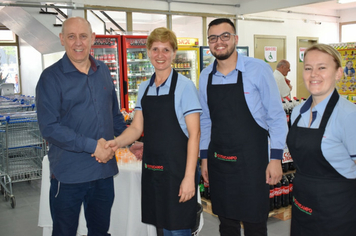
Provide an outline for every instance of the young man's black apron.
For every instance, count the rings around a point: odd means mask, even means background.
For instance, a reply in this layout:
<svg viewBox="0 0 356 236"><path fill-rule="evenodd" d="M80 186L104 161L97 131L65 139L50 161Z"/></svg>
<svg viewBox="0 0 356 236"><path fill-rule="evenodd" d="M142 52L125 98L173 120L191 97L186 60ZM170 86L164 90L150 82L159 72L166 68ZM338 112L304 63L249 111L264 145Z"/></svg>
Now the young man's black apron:
<svg viewBox="0 0 356 236"><path fill-rule="evenodd" d="M207 90L208 105L212 122L211 135L211 139L208 150L208 166L210 191L213 211L213 213L226 218L254 223L259 223L267 220L269 209L269 187L266 183L265 173L268 163L268 132L257 124L250 111L245 100L242 74L239 70L237 84L226 84L212 85L212 72L210 73L208 81Z"/></svg>
<svg viewBox="0 0 356 236"><path fill-rule="evenodd" d="M192 229L195 225L196 220L197 202L196 194L192 199L184 203L179 203L179 188L185 174L187 154L187 145L188 139L180 127L175 110L174 96L178 75L174 69L169 94L160 96L147 96L148 86L142 98L142 107L144 122L144 144L142 176L142 222L152 224L159 228L164 228L169 230Z"/></svg>
<svg viewBox="0 0 356 236"><path fill-rule="evenodd" d="M324 134L326 125L339 98L338 94L335 89L328 103L322 118L319 129L306 128L297 126L302 115L299 115L290 129L287 140L288 147L297 169L293 185L293 196L291 234L293 236L315 236L319 235L328 236L349 236L356 235L356 179L347 179L335 170L324 157L321 148L321 144Z"/></svg>

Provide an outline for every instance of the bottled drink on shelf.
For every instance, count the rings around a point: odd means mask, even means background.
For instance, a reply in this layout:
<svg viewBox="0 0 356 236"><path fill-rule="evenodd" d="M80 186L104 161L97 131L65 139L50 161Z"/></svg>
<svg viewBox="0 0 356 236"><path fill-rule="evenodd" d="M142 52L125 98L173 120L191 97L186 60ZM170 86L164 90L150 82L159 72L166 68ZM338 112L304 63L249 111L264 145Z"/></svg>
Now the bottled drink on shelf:
<svg viewBox="0 0 356 236"><path fill-rule="evenodd" d="M282 169L283 173L286 173L289 169L289 163L282 163Z"/></svg>
<svg viewBox="0 0 356 236"><path fill-rule="evenodd" d="M206 199L210 199L210 190L209 183L208 183L204 181L204 196Z"/></svg>
<svg viewBox="0 0 356 236"><path fill-rule="evenodd" d="M274 187L274 197L275 201L274 204L276 209L277 209L281 208L282 204L281 200L282 198L282 188L280 180Z"/></svg>
<svg viewBox="0 0 356 236"><path fill-rule="evenodd" d="M186 71L186 77L190 79L190 75L189 71Z"/></svg>
<svg viewBox="0 0 356 236"><path fill-rule="evenodd" d="M287 176L287 177L289 181L289 203L292 204L293 202L293 186L294 174L292 173Z"/></svg>
<svg viewBox="0 0 356 236"><path fill-rule="evenodd" d="M284 175L283 174L281 182L282 188L282 195L281 202L283 207L287 207L289 204L289 182L286 176Z"/></svg>
<svg viewBox="0 0 356 236"><path fill-rule="evenodd" d="M275 202L274 195L274 186L272 185L270 185L270 193L269 197L270 201L270 210L271 212L274 208L274 200Z"/></svg>
<svg viewBox="0 0 356 236"><path fill-rule="evenodd" d="M289 164L289 170L295 170L294 162L292 160Z"/></svg>

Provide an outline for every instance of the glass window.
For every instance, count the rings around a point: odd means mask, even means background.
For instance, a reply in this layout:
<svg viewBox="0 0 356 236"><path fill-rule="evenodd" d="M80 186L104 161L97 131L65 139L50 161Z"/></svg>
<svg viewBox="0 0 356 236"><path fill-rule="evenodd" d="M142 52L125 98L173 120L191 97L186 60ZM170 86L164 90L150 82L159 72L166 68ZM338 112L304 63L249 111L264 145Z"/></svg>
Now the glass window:
<svg viewBox="0 0 356 236"><path fill-rule="evenodd" d="M133 30L132 34L135 35L149 35L155 28L162 27L167 27L166 19L166 15L162 14L141 13L132 13L133 23Z"/></svg>
<svg viewBox="0 0 356 236"><path fill-rule="evenodd" d="M202 42L202 34L203 36L202 29L202 17L176 15L172 16L172 29L178 37L182 37L197 38L199 39L199 45L203 45Z"/></svg>
<svg viewBox="0 0 356 236"><path fill-rule="evenodd" d="M18 47L16 46L1 46L1 43L0 46L0 84L7 83L13 83L14 85L14 93L20 93L21 90L20 87L19 69L18 64Z"/></svg>
<svg viewBox="0 0 356 236"><path fill-rule="evenodd" d="M92 10L94 11L89 11L93 16L88 17L88 21L89 19L92 25L94 31L95 25L99 27L99 31L101 31L101 29L102 25L101 25L98 20L100 19L93 20L94 15L96 19L98 16L101 20L105 22L106 30L107 30L112 34L120 34L120 35L124 34L124 31L126 31L126 14L125 12L117 11L105 11L101 12L100 10ZM113 20L116 24L112 23L107 17L107 16Z"/></svg>
<svg viewBox="0 0 356 236"><path fill-rule="evenodd" d="M14 33L12 31L8 30L0 30L0 43L3 42L9 43L10 42L16 42L16 38Z"/></svg>
<svg viewBox="0 0 356 236"><path fill-rule="evenodd" d="M341 42L355 42L356 40L356 33L355 35L356 29L356 24L346 24L341 26Z"/></svg>

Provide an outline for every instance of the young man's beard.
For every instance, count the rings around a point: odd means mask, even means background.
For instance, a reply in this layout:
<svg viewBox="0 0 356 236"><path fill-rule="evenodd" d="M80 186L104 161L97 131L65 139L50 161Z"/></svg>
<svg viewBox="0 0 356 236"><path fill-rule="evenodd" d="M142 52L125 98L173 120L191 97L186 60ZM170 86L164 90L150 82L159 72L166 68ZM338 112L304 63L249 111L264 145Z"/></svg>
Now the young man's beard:
<svg viewBox="0 0 356 236"><path fill-rule="evenodd" d="M234 46L232 49L233 50L226 52L228 53L222 54L216 54L216 53L212 51L213 56L217 59L220 60L224 60L228 59L233 53L235 49L236 50Z"/></svg>

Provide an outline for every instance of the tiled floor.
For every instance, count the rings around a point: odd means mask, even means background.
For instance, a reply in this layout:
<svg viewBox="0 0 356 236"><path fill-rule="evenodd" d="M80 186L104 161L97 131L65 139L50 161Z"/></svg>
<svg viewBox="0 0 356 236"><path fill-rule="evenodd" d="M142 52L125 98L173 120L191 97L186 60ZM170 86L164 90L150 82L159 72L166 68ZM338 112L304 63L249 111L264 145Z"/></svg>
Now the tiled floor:
<svg viewBox="0 0 356 236"><path fill-rule="evenodd" d="M2 196L0 200L0 236L42 236L42 229L37 226L38 222L38 212L41 183L39 179L31 182L22 182L13 184L13 190L16 200L16 207L12 209L9 202L6 202ZM290 220L283 221L273 218L269 218L268 225L268 236L288 236L289 234ZM218 236L218 226L219 222L217 218L204 212L204 225L202 230L199 235L202 236ZM136 236L134 235L126 235L129 236Z"/></svg>

